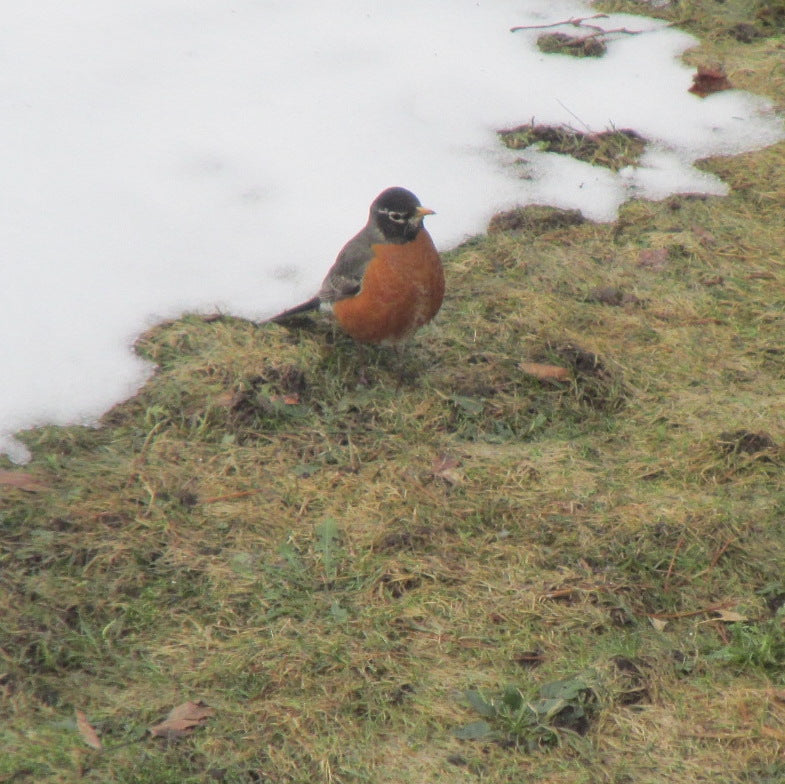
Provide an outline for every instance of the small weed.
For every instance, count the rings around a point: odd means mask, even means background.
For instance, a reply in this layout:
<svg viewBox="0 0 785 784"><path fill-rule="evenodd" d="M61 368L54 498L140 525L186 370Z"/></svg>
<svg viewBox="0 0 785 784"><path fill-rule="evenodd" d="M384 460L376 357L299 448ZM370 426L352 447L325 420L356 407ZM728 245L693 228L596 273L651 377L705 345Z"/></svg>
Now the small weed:
<svg viewBox="0 0 785 784"><path fill-rule="evenodd" d="M321 556L322 568L327 580L331 581L336 577L338 561L340 554L340 530L334 518L327 518L317 526L315 531L317 539L314 548Z"/></svg>
<svg viewBox="0 0 785 784"><path fill-rule="evenodd" d="M758 668L777 676L781 675L785 666L785 614L781 611L772 618L754 623L748 622L731 623L728 643L709 655L710 659L741 669Z"/></svg>
<svg viewBox="0 0 785 784"><path fill-rule="evenodd" d="M596 674L588 673L541 685L535 697L528 697L518 688L511 686L506 688L499 698L487 700L480 692L473 690L465 691L465 697L470 707L485 718L454 729L454 735L463 740L493 739L504 744L509 744L529 752L557 744L561 733L567 731L582 735L586 733L597 706Z"/></svg>

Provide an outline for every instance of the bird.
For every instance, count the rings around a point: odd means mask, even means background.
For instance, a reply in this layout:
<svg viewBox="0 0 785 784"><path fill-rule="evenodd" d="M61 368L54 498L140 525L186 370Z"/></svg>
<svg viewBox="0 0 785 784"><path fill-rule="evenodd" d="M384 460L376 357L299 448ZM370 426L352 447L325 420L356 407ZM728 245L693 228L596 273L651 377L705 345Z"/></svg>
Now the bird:
<svg viewBox="0 0 785 784"><path fill-rule="evenodd" d="M385 345L396 345L412 336L418 329L432 320L441 307L445 289L444 272L440 256L423 222L426 216L435 214L434 210L422 206L418 197L404 187L389 187L372 200L366 225L344 245L326 276L316 296L273 317L270 321L282 323L299 314L318 309L330 311L345 332L358 342Z"/></svg>

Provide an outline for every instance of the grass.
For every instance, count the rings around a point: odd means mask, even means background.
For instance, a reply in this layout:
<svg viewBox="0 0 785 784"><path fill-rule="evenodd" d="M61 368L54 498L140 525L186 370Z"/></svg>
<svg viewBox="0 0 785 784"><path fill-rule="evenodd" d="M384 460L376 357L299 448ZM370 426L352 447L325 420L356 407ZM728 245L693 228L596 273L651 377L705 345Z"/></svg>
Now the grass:
<svg viewBox="0 0 785 784"><path fill-rule="evenodd" d="M499 133L505 145L511 149L523 149L535 144L545 151L565 154L594 165L607 167L613 171L637 164L646 144L640 135L631 130L618 130L595 133L586 133L563 127L528 124Z"/></svg>
<svg viewBox="0 0 785 784"><path fill-rule="evenodd" d="M672 782L779 783L785 774L785 630L785 490L782 474L785 401L784 270L785 143L746 156L703 163L732 186L728 198L673 197L661 203L629 202L614 225L597 225L530 210L447 254L448 299L436 320L401 355L354 344L320 322L290 330L233 319L186 318L158 326L140 339L137 350L160 368L140 394L107 413L99 429L47 427L22 434L35 456L26 469L49 489L34 493L3 487L0 505L0 711L0 782L421 782L425 781ZM743 85L784 104L781 39L764 38L727 57L748 56ZM188 699L204 700L216 713L178 741L150 737L147 730ZM537 380L521 368L527 362L559 363L571 372L568 384ZM78 708L101 735L103 751L88 748L75 727ZM743 16L741 3L721 6Z"/></svg>

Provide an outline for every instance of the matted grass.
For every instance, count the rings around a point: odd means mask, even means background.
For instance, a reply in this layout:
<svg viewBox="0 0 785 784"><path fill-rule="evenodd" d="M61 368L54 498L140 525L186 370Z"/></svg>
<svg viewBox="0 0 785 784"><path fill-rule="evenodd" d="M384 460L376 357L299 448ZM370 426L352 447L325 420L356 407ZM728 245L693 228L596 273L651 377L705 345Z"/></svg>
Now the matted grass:
<svg viewBox="0 0 785 784"><path fill-rule="evenodd" d="M500 135L505 145L512 149L521 149L537 144L545 151L561 153L592 164L605 167L614 171L637 164L646 144L641 136L630 130L616 130L589 134L569 128L527 124L512 129L501 131Z"/></svg>
<svg viewBox="0 0 785 784"><path fill-rule="evenodd" d="M191 782L615 782L780 782L785 776L785 575L785 426L785 143L756 153L704 164L730 182L731 196L630 203L613 226L535 217L466 243L446 256L448 296L441 314L402 353L357 346L321 321L292 330L231 319L186 318L151 330L137 347L161 369L140 394L106 414L102 428L46 428L22 434L35 456L28 470L50 489L35 493L1 488L0 781ZM146 730L187 699L204 700L216 713L180 741L151 738ZM782 42L755 42L747 79L766 76L764 92L783 102ZM568 367L570 383L539 382L520 367L531 361ZM103 751L90 749L76 732L76 710L83 710L102 738ZM548 716L544 697L564 696L565 710ZM537 707L538 727L511 696Z"/></svg>

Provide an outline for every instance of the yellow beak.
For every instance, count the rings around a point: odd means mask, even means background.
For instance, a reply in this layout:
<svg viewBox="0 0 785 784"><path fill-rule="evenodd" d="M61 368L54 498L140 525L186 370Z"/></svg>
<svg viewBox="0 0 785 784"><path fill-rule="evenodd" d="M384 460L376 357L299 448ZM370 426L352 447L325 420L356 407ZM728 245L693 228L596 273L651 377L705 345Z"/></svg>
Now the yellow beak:
<svg viewBox="0 0 785 784"><path fill-rule="evenodd" d="M429 208L421 206L417 208L416 213L419 217L423 217L429 215L435 214L435 211Z"/></svg>

